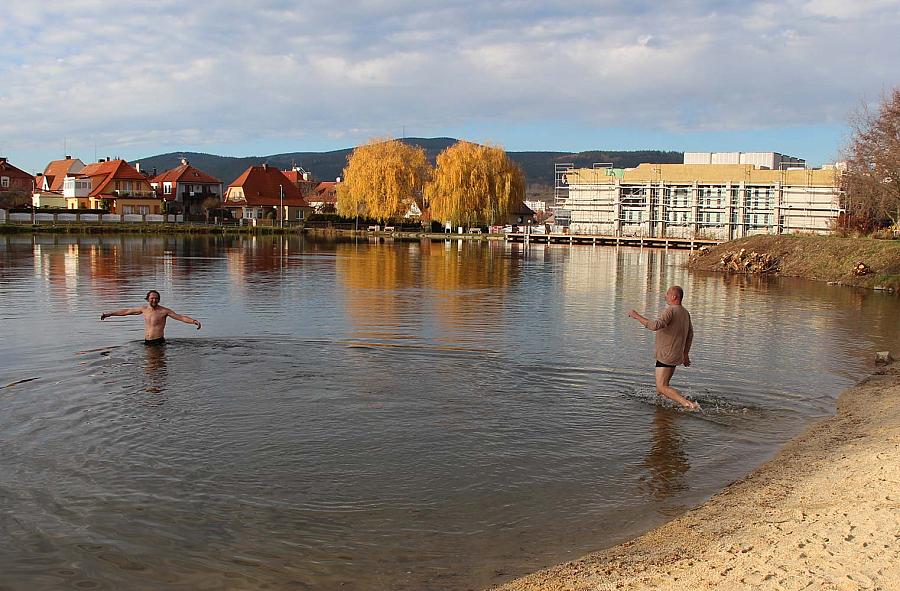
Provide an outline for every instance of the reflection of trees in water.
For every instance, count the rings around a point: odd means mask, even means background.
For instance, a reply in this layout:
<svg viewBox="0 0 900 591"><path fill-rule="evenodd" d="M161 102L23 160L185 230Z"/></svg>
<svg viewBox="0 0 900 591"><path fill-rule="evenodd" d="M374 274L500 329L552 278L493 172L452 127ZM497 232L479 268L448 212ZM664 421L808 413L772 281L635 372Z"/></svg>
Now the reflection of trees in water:
<svg viewBox="0 0 900 591"><path fill-rule="evenodd" d="M687 488L684 477L690 467L687 455L684 450L682 437L678 432L675 425L676 415L673 411L656 407L653 419L651 447L643 463L649 472L650 477L646 484L654 499L662 501Z"/></svg>
<svg viewBox="0 0 900 591"><path fill-rule="evenodd" d="M411 318L430 316L436 321L457 326L460 320L473 319L481 324L491 324L491 314L498 314L502 309L497 303L510 281L516 277L519 269L519 261L505 256L496 245L470 241L446 241L434 242L425 240L418 243L401 243L393 245L357 246L353 244L339 243L335 245L337 274L343 286L348 313L358 326L383 329L407 324ZM440 292L435 296L423 295L426 290Z"/></svg>
<svg viewBox="0 0 900 591"><path fill-rule="evenodd" d="M409 288L420 287L420 265L418 246L411 243L398 246L362 245L343 243L336 245L336 273L343 288L343 294L348 315L352 320L351 325L358 336L365 338L387 337L395 336L399 327L415 317L427 312L422 309L423 303L419 291L414 292Z"/></svg>
<svg viewBox="0 0 900 591"><path fill-rule="evenodd" d="M482 328L499 324L502 318L506 290L519 276L521 259L506 256L502 244L465 241L455 241L447 243L429 243L423 252L425 282L428 286L442 292L433 304L436 320L448 328L462 330L475 326Z"/></svg>

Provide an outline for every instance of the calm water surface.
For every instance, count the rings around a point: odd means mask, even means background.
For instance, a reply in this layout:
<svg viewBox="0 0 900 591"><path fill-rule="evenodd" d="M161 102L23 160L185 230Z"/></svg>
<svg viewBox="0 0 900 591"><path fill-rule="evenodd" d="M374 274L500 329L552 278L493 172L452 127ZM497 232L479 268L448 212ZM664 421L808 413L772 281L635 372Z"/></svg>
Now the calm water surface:
<svg viewBox="0 0 900 591"><path fill-rule="evenodd" d="M687 253L603 247L530 246L474 242L341 243L272 237L132 237L0 236L0 587L15 589L465 589L482 587L625 540L676 515L754 468L816 418L833 413L835 395L865 374L874 350L899 348L900 300L891 296L807 282L688 274L682 267ZM677 371L674 383L707 410L695 417L658 404L653 393L652 335L625 315L631 307L654 315L671 283L682 283L695 324L694 367ZM140 317L99 320L101 311L138 305L151 287L162 292L162 304L202 320L203 330L170 320L165 348L144 348Z"/></svg>

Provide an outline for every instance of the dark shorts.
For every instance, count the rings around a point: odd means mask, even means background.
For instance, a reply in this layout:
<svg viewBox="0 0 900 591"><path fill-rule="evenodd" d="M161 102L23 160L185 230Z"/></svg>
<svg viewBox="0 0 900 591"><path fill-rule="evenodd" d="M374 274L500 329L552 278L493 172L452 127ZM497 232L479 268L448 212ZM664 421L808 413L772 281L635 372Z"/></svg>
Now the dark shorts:
<svg viewBox="0 0 900 591"><path fill-rule="evenodd" d="M154 339L144 340L144 344L147 346L154 346L161 345L165 344L165 338L161 337L161 338Z"/></svg>
<svg viewBox="0 0 900 591"><path fill-rule="evenodd" d="M669 368L673 368L677 367L676 365L672 365L663 363L658 360L656 362L656 366L657 368L662 367Z"/></svg>

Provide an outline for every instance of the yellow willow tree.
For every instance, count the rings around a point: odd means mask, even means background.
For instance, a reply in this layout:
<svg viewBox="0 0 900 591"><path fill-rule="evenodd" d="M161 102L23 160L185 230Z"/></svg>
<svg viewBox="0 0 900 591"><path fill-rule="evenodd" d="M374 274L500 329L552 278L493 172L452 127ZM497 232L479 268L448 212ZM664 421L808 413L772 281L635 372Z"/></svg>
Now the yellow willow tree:
<svg viewBox="0 0 900 591"><path fill-rule="evenodd" d="M431 182L426 185L425 194L429 202L432 219L451 222L458 225L472 225L505 223L509 210L525 198L525 177L523 172L507 155L501 147L460 141L439 154Z"/></svg>
<svg viewBox="0 0 900 591"><path fill-rule="evenodd" d="M344 181L338 185L337 211L341 216L351 217L359 215L384 221L403 217L408 211L415 198L421 194L425 182L431 171L424 149L408 145L398 140L376 139L356 148L348 157L347 164L343 171Z"/></svg>

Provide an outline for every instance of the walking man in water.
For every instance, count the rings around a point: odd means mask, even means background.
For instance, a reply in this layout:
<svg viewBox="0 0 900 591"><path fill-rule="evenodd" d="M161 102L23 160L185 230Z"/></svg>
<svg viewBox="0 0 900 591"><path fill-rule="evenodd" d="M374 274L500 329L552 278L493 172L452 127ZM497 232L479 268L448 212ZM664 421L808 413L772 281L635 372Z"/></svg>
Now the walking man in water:
<svg viewBox="0 0 900 591"><path fill-rule="evenodd" d="M655 377L657 394L672 400L688 410L699 410L698 404L685 398L669 383L678 365L682 364L686 367L691 365L689 354L693 338L693 331L690 314L682 305L684 293L682 288L676 285L669 288L665 294L666 308L662 310L656 320L651 321L632 309L628 312L628 316L636 320L648 329L655 332L655 348L656 362Z"/></svg>
<svg viewBox="0 0 900 591"><path fill-rule="evenodd" d="M157 290L150 290L144 299L149 303L143 306L123 309L101 314L101 321L111 316L143 315L145 324L145 345L159 345L165 343L164 332L167 318L169 317L182 322L195 325L198 330L202 327L200 322L187 316L178 314L171 310L159 305L160 295Z"/></svg>

